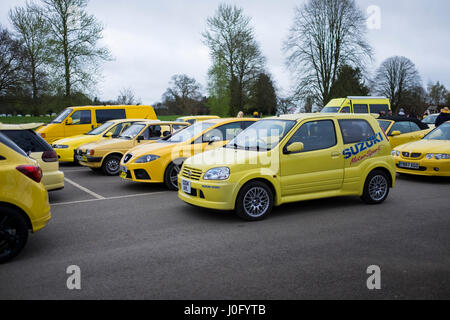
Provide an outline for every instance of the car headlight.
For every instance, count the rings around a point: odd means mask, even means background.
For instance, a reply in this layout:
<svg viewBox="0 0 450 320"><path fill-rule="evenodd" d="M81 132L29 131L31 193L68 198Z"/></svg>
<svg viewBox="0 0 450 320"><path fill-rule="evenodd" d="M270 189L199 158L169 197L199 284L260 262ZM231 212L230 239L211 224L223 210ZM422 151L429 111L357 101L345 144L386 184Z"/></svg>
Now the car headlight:
<svg viewBox="0 0 450 320"><path fill-rule="evenodd" d="M393 150L391 154L391 155L395 157L395 156L399 157L401 153L400 151L394 150Z"/></svg>
<svg viewBox="0 0 450 320"><path fill-rule="evenodd" d="M435 154L427 154L426 157L426 159L430 160L433 159L434 155Z"/></svg>
<svg viewBox="0 0 450 320"><path fill-rule="evenodd" d="M205 174L203 178L205 180L225 180L229 178L230 174L230 169L226 167L221 167L219 168L215 168L208 170Z"/></svg>
<svg viewBox="0 0 450 320"><path fill-rule="evenodd" d="M70 147L67 145L60 145L57 144L53 145L53 148L56 149L67 149Z"/></svg>
<svg viewBox="0 0 450 320"><path fill-rule="evenodd" d="M139 158L134 162L137 163L146 163L154 161L160 158L160 156L154 155L146 155Z"/></svg>
<svg viewBox="0 0 450 320"><path fill-rule="evenodd" d="M87 149L86 151L86 155L89 156L93 156L95 154L95 150L93 149Z"/></svg>
<svg viewBox="0 0 450 320"><path fill-rule="evenodd" d="M450 154L435 154L435 159L438 160L446 160L450 159Z"/></svg>

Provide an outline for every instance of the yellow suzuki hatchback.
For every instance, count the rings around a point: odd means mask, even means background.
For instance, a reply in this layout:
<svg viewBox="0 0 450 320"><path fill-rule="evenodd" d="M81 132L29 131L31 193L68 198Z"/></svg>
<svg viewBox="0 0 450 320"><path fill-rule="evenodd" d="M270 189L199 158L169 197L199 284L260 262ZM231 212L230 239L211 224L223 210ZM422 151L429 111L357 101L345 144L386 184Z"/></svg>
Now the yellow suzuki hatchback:
<svg viewBox="0 0 450 320"><path fill-rule="evenodd" d="M57 153L60 162L78 162L75 155L75 151L79 146L100 141L119 137L121 133L125 131L131 125L136 122L146 120L140 119L121 119L119 120L115 120L109 121L85 134L71 137L54 141L52 146Z"/></svg>
<svg viewBox="0 0 450 320"><path fill-rule="evenodd" d="M30 159L21 148L4 135L0 133L0 263L7 262L18 254L24 247L28 239L28 235L29 231L36 232L43 228L51 218L49 201L47 191L40 182L42 177L42 172L36 160Z"/></svg>
<svg viewBox="0 0 450 320"><path fill-rule="evenodd" d="M157 119L154 109L150 106L131 106L95 106L73 107L67 108L62 112L50 123L38 129L37 131L48 143L52 143L56 140L86 133L108 121L118 119Z"/></svg>
<svg viewBox="0 0 450 320"><path fill-rule="evenodd" d="M43 172L42 182L48 191L52 191L62 189L64 188L64 173L59 170L59 165L57 155L50 145L38 135L36 133L33 129L41 125L32 123L28 124L0 124L0 132L2 133L10 139L24 151L29 154L31 158L37 160Z"/></svg>
<svg viewBox="0 0 450 320"><path fill-rule="evenodd" d="M242 218L250 221L263 219L271 212L272 207L291 202L339 196L359 196L368 204L377 204L383 202L388 196L390 188L395 184L395 167L389 142L374 117L367 115L302 114L270 118L259 121L240 134L223 148L197 155L185 161L178 177L179 190L178 194L180 199L192 205L219 210L234 210Z"/></svg>
<svg viewBox="0 0 450 320"><path fill-rule="evenodd" d="M175 134L168 138L151 145L139 146L133 149L129 150L121 162L121 178L144 183L165 183L169 190L178 190L177 176L184 160L194 155L205 151L222 147L226 143L259 119L247 118L231 118L229 119L213 119L197 123Z"/></svg>
<svg viewBox="0 0 450 320"><path fill-rule="evenodd" d="M153 143L172 134L176 131L184 128L190 125L189 123L183 123L170 121L164 122L158 120L154 121L147 121L137 122L133 124L116 139L105 140L80 146L76 151L78 159L81 165L89 167L94 171L101 170L107 175L117 175L119 172L119 163L124 154L130 149L138 145L143 145Z"/></svg>

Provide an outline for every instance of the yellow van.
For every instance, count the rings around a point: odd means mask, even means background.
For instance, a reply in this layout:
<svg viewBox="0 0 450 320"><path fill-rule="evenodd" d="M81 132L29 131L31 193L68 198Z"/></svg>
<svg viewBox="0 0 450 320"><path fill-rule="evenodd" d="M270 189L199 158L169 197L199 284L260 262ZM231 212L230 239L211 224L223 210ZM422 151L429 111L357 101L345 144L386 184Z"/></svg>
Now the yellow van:
<svg viewBox="0 0 450 320"><path fill-rule="evenodd" d="M88 132L106 122L111 120L122 119L157 119L154 109L150 106L125 106L95 106L73 107L67 108L62 112L50 123L38 129L36 132L50 144L59 139L83 134Z"/></svg>
<svg viewBox="0 0 450 320"><path fill-rule="evenodd" d="M385 97L356 96L350 96L346 98L333 99L320 111L323 113L347 113L366 114L368 113L377 114L384 111L387 116L391 109L390 100Z"/></svg>
<svg viewBox="0 0 450 320"><path fill-rule="evenodd" d="M220 117L219 116L207 115L200 115L196 116L191 116L181 117L175 120L178 122L186 122L191 124L195 124L196 122L200 122L213 119L220 119Z"/></svg>
<svg viewBox="0 0 450 320"><path fill-rule="evenodd" d="M271 211L273 206L278 206L285 203L341 196L359 196L368 204L380 204L388 197L389 189L395 186L396 170L389 142L374 117L367 115L300 114L264 119L252 125L224 147L193 156L185 161L178 176L179 199L196 206L219 210L235 210L240 217L251 221L264 219Z"/></svg>

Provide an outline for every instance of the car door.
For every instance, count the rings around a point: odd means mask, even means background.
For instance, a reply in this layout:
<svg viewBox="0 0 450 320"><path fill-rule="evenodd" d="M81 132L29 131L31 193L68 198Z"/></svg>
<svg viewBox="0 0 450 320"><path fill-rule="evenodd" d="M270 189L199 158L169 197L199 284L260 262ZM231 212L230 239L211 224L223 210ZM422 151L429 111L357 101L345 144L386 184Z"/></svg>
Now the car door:
<svg viewBox="0 0 450 320"><path fill-rule="evenodd" d="M406 143L410 141L412 136L408 134L413 130L411 129L410 122L408 121L397 121L391 128L388 134L390 143L392 148ZM391 135L396 131L400 132L400 135L395 135L397 136Z"/></svg>
<svg viewBox="0 0 450 320"><path fill-rule="evenodd" d="M72 123L65 126L65 133L66 137L68 137L76 135L80 135L88 132L93 129L92 118L92 110L78 110L71 114Z"/></svg>
<svg viewBox="0 0 450 320"><path fill-rule="evenodd" d="M303 123L289 140L282 148L280 157L281 171L281 188L282 196L292 196L340 189L342 185L344 176L344 162L342 152L342 147L337 138L336 129L336 123L332 120L321 120L317 121L310 121ZM286 148L296 142L301 142L304 146L304 150L297 153L289 153Z"/></svg>

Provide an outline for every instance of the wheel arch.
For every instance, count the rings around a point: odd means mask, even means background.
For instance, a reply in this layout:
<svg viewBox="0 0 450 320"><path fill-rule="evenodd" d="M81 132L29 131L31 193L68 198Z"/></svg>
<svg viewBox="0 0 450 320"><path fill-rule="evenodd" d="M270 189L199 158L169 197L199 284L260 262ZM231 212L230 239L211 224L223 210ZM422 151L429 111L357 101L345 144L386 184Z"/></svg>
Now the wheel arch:
<svg viewBox="0 0 450 320"><path fill-rule="evenodd" d="M32 224L30 219L29 217L23 209L13 204L5 202L1 202L0 200L0 209L3 207L9 208L14 210L18 212L25 220L27 224L27 226L29 230L33 230Z"/></svg>

